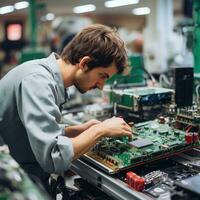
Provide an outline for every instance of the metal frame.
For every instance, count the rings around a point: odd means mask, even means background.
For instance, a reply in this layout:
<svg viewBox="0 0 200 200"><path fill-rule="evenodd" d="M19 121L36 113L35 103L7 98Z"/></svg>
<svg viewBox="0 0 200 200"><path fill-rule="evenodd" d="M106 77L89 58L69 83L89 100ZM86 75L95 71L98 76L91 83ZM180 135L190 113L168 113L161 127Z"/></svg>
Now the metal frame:
<svg viewBox="0 0 200 200"><path fill-rule="evenodd" d="M138 192L132 189L125 183L118 179L108 175L96 169L89 165L85 162L79 159L75 161L74 161L71 167L71 170L80 175L81 177L97 187L108 195L117 200L152 200L152 198L148 196L143 193Z"/></svg>

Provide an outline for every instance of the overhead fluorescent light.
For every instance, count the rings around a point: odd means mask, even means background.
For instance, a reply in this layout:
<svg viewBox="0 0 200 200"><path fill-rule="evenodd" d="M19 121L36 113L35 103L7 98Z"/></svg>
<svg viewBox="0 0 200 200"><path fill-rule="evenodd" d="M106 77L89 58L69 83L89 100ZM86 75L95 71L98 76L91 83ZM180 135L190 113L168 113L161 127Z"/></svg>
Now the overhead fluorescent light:
<svg viewBox="0 0 200 200"><path fill-rule="evenodd" d="M140 3L139 2L139 0L110 0L108 1L107 1L104 3L105 7L110 7L108 8L123 6L134 4Z"/></svg>
<svg viewBox="0 0 200 200"><path fill-rule="evenodd" d="M14 6L16 10L18 10L26 8L29 6L29 2L25 1L20 1L22 2L15 3Z"/></svg>
<svg viewBox="0 0 200 200"><path fill-rule="evenodd" d="M56 16L52 13L47 13L46 16L46 20L49 21L53 20L55 17Z"/></svg>
<svg viewBox="0 0 200 200"><path fill-rule="evenodd" d="M96 10L96 6L92 4L88 4L86 5L78 6L73 8L73 12L78 14L79 13L91 12Z"/></svg>
<svg viewBox="0 0 200 200"><path fill-rule="evenodd" d="M142 7L140 8L136 8L132 10L132 13L135 15L146 15L150 14L151 11L150 8L146 7Z"/></svg>
<svg viewBox="0 0 200 200"><path fill-rule="evenodd" d="M1 7L0 10L0 14L5 14L10 13L14 11L14 6L4 6L6 7Z"/></svg>

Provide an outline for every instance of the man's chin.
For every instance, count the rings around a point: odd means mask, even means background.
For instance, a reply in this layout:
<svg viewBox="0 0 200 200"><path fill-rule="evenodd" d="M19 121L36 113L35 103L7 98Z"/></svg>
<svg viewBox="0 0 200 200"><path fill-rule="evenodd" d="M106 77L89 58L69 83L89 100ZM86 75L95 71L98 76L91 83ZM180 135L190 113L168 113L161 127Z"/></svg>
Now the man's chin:
<svg viewBox="0 0 200 200"><path fill-rule="evenodd" d="M86 88L82 88L78 87L75 85L75 86L79 92L83 94L89 91L96 89L98 87L91 87L87 89Z"/></svg>
<svg viewBox="0 0 200 200"><path fill-rule="evenodd" d="M82 94L86 93L87 91L87 90L80 88L76 87L78 91Z"/></svg>
<svg viewBox="0 0 200 200"><path fill-rule="evenodd" d="M88 91L81 91L79 90L80 93L83 94L87 92Z"/></svg>

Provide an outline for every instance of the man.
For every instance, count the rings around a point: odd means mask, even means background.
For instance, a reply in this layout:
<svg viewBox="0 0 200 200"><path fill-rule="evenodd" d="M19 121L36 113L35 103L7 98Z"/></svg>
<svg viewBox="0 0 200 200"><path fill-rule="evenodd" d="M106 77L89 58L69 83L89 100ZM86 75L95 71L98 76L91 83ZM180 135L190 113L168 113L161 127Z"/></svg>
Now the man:
<svg viewBox="0 0 200 200"><path fill-rule="evenodd" d="M130 128L123 119L114 117L101 122L93 120L79 126L66 127L60 123L61 117L61 108L66 99L66 93L65 89L74 84L81 93L96 88L102 89L106 79L117 73L121 73L124 67L127 63L127 57L124 44L115 31L105 25L95 24L87 27L77 34L69 44L64 49L60 57L53 53L47 58L30 61L18 66L12 70L0 80L0 132L2 137L9 148L11 154L16 160L29 174L37 177L45 184L49 177L49 173L61 173L65 171L69 168L72 161L78 158L87 151L99 140L103 137L123 136L127 136L131 137L132 132Z"/></svg>

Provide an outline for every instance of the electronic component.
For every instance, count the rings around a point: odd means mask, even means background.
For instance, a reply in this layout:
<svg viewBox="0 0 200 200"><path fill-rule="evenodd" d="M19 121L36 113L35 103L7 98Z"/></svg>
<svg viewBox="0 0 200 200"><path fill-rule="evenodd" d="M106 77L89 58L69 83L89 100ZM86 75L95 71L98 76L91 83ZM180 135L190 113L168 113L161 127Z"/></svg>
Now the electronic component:
<svg viewBox="0 0 200 200"><path fill-rule="evenodd" d="M168 178L168 174L159 170L155 171L153 171L147 174L143 177L141 177L133 172L131 171L127 172L126 175L126 181L129 186L134 189L138 191L146 190L146 189L155 185L159 183L165 182Z"/></svg>
<svg viewBox="0 0 200 200"><path fill-rule="evenodd" d="M171 156L178 153L191 149L191 148L199 146L199 140L194 141L194 135L192 136L192 140L188 143L189 139L185 139L187 136L185 131L176 129L170 126L167 122L163 123L160 123L160 120L154 120L146 122L143 123L135 124L133 128L133 134L132 141L128 142L128 139L123 137L121 138L103 138L100 142L96 144L92 150L85 154L82 158L87 160L93 163L107 172L112 173L116 173L127 168L133 167L139 165L158 159Z"/></svg>
<svg viewBox="0 0 200 200"><path fill-rule="evenodd" d="M177 108L176 114L175 117L176 123L181 124L189 125L194 126L198 126L200 123L200 110L196 107L198 106L194 106L190 108Z"/></svg>
<svg viewBox="0 0 200 200"><path fill-rule="evenodd" d="M127 172L126 175L126 179L127 183L129 186L137 191L142 191L144 189L145 183L145 179L130 171L131 172Z"/></svg>
<svg viewBox="0 0 200 200"><path fill-rule="evenodd" d="M194 169L200 172L200 160L195 160L197 161L193 161L188 164L190 166Z"/></svg>
<svg viewBox="0 0 200 200"><path fill-rule="evenodd" d="M146 173L142 176L145 180L145 187L143 191L143 192L148 194L153 197L156 198L162 199L162 197L166 195L168 197L170 196L170 191L174 188L174 184L175 182L185 180L185 179L196 175L197 173L196 171L190 168L190 167L175 163L169 163L171 162L166 160L165 164L161 161L158 161L153 164L158 169L160 168L160 170L154 170L146 174ZM137 167L133 169L136 170L137 173L141 171L141 167ZM168 168L164 165L169 165ZM152 165L148 167L151 168ZM145 169L148 170L148 169L149 168ZM170 198L166 198L169 199L171 199Z"/></svg>
<svg viewBox="0 0 200 200"><path fill-rule="evenodd" d="M158 183L165 182L168 178L168 174L159 170L155 170L157 171L153 171L149 173L144 176L145 180L145 182L146 186L150 185L154 185Z"/></svg>
<svg viewBox="0 0 200 200"><path fill-rule="evenodd" d="M168 104L172 102L173 94L174 96L173 90L163 88L149 87L142 87L140 88L136 88L120 90L113 90L112 93L111 98L111 102L117 103L117 106L120 107L134 111L138 111L143 108L146 107L150 107L155 105L160 107L160 106Z"/></svg>
<svg viewBox="0 0 200 200"><path fill-rule="evenodd" d="M167 195L167 197L169 197L170 186L163 183L162 184L156 185L146 190L145 189L145 193L146 193L150 195L155 198L156 198L160 197L158 198L162 199L161 195ZM165 198L168 199L169 199L171 198ZM164 199L166 199L164 198L162 198Z"/></svg>
<svg viewBox="0 0 200 200"><path fill-rule="evenodd" d="M161 170L166 173L167 173L169 178L174 181L180 181L192 176L197 174L197 172L189 167L188 166L176 165L175 166L169 167L165 169Z"/></svg>
<svg viewBox="0 0 200 200"><path fill-rule="evenodd" d="M198 172L190 167L176 162L177 159L173 157L154 161L150 163L147 163L141 167L142 166L136 166L128 170L123 170L118 173L110 175L105 173L97 168L89 162L79 159L72 164L73 170L82 176L85 180L90 182L115 199L138 199L142 200L147 199L151 200L160 199L171 199L171 192L174 187L174 181L180 181L198 174ZM133 179L132 175L141 177L145 179L145 185L144 189L139 192L134 188ZM152 171L155 176L155 180L151 185L147 185L146 182L145 175L150 174ZM177 155L185 160L185 154L194 150L191 150ZM162 180L161 175L162 173L164 177ZM195 156L198 152L194 151ZM156 178L156 175L158 175L159 179ZM166 179L164 178L169 177Z"/></svg>
<svg viewBox="0 0 200 200"><path fill-rule="evenodd" d="M140 148L148 146L153 144L153 142L151 140L147 139L139 139L129 142L129 144L134 146L135 147Z"/></svg>
<svg viewBox="0 0 200 200"><path fill-rule="evenodd" d="M196 176L191 177L180 181L175 183L175 186L177 186L173 189L171 197L172 200L188 200L190 199L195 200L199 200L200 198L200 189L199 185L200 179L200 175L196 175Z"/></svg>

